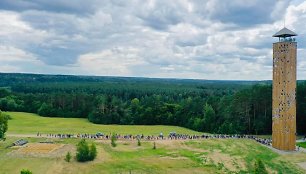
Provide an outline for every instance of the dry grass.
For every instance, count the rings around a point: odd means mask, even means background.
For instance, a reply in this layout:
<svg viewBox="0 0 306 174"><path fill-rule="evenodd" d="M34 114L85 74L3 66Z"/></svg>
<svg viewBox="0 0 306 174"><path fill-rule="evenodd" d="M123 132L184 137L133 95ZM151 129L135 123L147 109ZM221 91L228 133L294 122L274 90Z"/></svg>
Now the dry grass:
<svg viewBox="0 0 306 174"><path fill-rule="evenodd" d="M221 168L223 164L225 169L226 169L231 172L238 172L241 170L247 170L246 166L244 162L245 161L240 158L235 157L231 157L230 155L222 153L218 151L217 151L210 153L206 156L209 158L210 158L213 164L220 165Z"/></svg>
<svg viewBox="0 0 306 174"><path fill-rule="evenodd" d="M51 153L51 152L60 148L64 146L63 144L54 144L38 143L30 143L28 144L27 144L23 147L19 149L19 152L22 153Z"/></svg>

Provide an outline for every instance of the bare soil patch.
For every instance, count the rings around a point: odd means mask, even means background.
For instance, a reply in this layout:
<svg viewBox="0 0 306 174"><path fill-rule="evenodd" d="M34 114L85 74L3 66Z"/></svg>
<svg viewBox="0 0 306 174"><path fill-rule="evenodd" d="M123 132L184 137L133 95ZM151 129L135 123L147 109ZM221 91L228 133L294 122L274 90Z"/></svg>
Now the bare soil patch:
<svg viewBox="0 0 306 174"><path fill-rule="evenodd" d="M39 143L30 143L28 144L24 147L19 150L20 153L51 153L51 152L60 148L64 146L63 144L55 144Z"/></svg>
<svg viewBox="0 0 306 174"><path fill-rule="evenodd" d="M244 161L242 159L233 157L227 154L219 152L220 151L215 151L213 152L208 154L207 157L208 157L212 160L214 164L219 165L219 164L223 164L226 169L232 172L238 172L238 171L246 169L246 167Z"/></svg>
<svg viewBox="0 0 306 174"><path fill-rule="evenodd" d="M8 155L14 156L18 156L25 157L23 156L34 157L61 157L65 155L68 151L73 152L77 151L76 150L75 146L71 145L63 144L57 144L39 143L29 143L25 145L16 150L9 153Z"/></svg>

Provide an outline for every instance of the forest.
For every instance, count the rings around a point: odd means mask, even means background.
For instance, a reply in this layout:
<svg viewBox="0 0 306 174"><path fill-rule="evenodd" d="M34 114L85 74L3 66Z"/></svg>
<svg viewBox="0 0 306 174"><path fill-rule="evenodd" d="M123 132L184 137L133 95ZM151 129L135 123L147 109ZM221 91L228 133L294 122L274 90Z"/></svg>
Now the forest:
<svg viewBox="0 0 306 174"><path fill-rule="evenodd" d="M236 134L271 134L272 120L271 112L272 98L272 88L271 81L226 81L204 80L180 79L139 78L125 77L109 77L87 76L51 75L29 74L0 73L0 110L5 111L18 111L36 113L42 116L51 117L71 117L86 118L91 122L98 124L152 125L174 125L186 127L194 130L213 133ZM298 81L297 86L297 131L300 136L306 134L306 81Z"/></svg>

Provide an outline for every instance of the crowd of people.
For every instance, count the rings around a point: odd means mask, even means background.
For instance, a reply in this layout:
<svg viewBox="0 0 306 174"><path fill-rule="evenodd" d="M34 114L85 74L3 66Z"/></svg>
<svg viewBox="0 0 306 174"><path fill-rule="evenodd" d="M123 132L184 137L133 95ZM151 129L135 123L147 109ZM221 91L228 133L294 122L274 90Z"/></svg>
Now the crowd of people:
<svg viewBox="0 0 306 174"><path fill-rule="evenodd" d="M270 139L263 138L259 138L254 136L253 139L259 143L270 146L272 146L272 139L268 138Z"/></svg>
<svg viewBox="0 0 306 174"><path fill-rule="evenodd" d="M119 140L138 140L138 139L146 141L165 140L190 140L209 139L252 139L259 143L270 146L272 145L272 139L270 138L260 138L253 135L241 135L237 134L233 135L219 134L205 134L199 135L179 134L174 132L170 132L167 136L164 136L162 132L158 135L147 135L141 134L135 135L129 134L123 135L119 134L115 134L116 139ZM111 133L107 134L100 133L92 134L87 133L83 134L46 134L46 137L51 138L73 138L92 139L103 140L107 140L111 139L112 135ZM40 133L37 133L37 136L44 136Z"/></svg>

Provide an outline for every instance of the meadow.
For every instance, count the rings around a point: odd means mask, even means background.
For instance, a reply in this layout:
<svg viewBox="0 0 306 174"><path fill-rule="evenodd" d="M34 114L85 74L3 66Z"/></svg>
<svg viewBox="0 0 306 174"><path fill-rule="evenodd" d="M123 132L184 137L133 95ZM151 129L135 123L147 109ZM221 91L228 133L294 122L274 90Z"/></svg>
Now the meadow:
<svg viewBox="0 0 306 174"><path fill-rule="evenodd" d="M21 135L34 134L38 131L43 132L64 133L75 133L86 132L90 133L101 132L113 132L125 134L135 134L142 132L149 135L154 134L158 135L161 131L165 133L175 131L179 133L200 134L200 132L196 132L188 129L172 126L133 126L111 125L97 125L90 123L85 119L65 118L47 118L38 116L34 114L25 113L7 112L12 118L9 122L9 130L7 140L0 143L0 174L7 174L18 173L23 169L28 169L35 173L59 174L114 173L217 173L252 173L254 169L254 164L257 159L261 159L270 173L297 174L306 172L296 164L306 162L306 153L279 154L264 146L252 140L244 139L218 139L196 140L159 140L155 141L157 149L153 149L153 141L141 141L141 146L137 146L137 141L117 141L117 147L112 147L109 140L86 140L90 143L93 142L97 145L98 154L97 159L91 162L82 163L75 161L75 145L81 140L77 139L61 139L37 137L25 138L31 143L38 143L42 141L52 141L56 144L68 147L56 155L34 154L29 154L19 153L17 148L6 148L13 142L21 138L10 136L10 134L17 134ZM69 150L72 154L73 158L71 162L64 161L65 155Z"/></svg>
<svg viewBox="0 0 306 174"><path fill-rule="evenodd" d="M195 131L188 129L176 126L150 125L151 126L131 125L106 125L94 124L90 122L84 118L69 118L47 117L42 117L35 114L19 112L3 112L6 114L10 115L12 119L9 121L9 125L8 134L37 134L38 132L43 133L54 133L52 134L61 133L70 133L74 134L83 133L89 133L94 134L100 132L107 134L113 133L122 134L130 134L137 135L135 134L154 135L158 135L162 132L167 135L170 132L174 132L184 134L200 134L200 132Z"/></svg>

